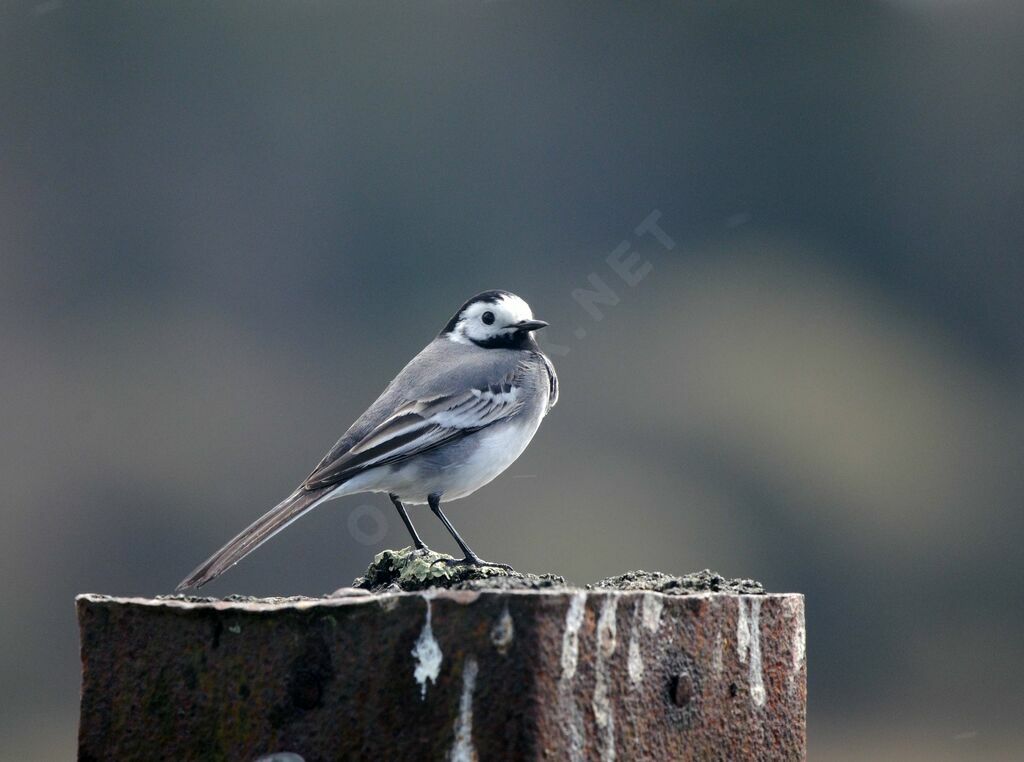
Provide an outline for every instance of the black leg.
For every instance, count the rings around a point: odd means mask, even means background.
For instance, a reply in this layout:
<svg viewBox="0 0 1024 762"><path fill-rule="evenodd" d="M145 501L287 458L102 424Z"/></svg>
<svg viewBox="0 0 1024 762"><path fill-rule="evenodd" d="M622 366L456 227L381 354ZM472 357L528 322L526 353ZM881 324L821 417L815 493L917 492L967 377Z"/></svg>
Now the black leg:
<svg viewBox="0 0 1024 762"><path fill-rule="evenodd" d="M442 511L440 505L440 500L441 496L437 494L428 495L428 503L433 513L438 517L455 540L464 554L465 557L458 563L463 564L469 564L479 566L492 566L502 568L511 572L511 567L505 564L492 563L481 560L464 541L451 523Z"/></svg>
<svg viewBox="0 0 1024 762"><path fill-rule="evenodd" d="M418 535L408 515L404 506L397 495L389 493L389 497L398 511L405 525L413 540L414 544L416 550L424 550L428 548Z"/></svg>
<svg viewBox="0 0 1024 762"><path fill-rule="evenodd" d="M440 495L433 494L428 497L428 503L433 513L438 517L455 540L464 554L466 562L479 565L481 562L479 558L463 540L445 515L441 510L440 503Z"/></svg>

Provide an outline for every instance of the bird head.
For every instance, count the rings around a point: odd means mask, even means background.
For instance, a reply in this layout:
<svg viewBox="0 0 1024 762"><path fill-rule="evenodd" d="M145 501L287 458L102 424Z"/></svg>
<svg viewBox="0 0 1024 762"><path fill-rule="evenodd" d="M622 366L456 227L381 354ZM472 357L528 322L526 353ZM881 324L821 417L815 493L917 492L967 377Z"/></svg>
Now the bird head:
<svg viewBox="0 0 1024 762"><path fill-rule="evenodd" d="M472 344L485 348L530 348L536 345L531 333L547 326L546 322L534 319L531 308L523 299L507 291L492 290L481 293L471 298L456 312L439 335L457 343Z"/></svg>

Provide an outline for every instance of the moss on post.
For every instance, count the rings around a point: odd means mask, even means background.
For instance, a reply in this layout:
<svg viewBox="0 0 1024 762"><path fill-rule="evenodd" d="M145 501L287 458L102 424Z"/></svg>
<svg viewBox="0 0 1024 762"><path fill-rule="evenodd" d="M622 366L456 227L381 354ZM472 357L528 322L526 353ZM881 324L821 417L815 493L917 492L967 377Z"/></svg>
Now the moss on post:
<svg viewBox="0 0 1024 762"><path fill-rule="evenodd" d="M466 589L497 588L501 589L520 588L538 589L544 587L565 586L564 578L551 574L536 575L526 574L496 566L478 566L455 563L456 559L449 555L429 550L418 551L408 547L398 550L385 550L377 554L365 573L353 582L354 587L374 592L419 591L431 588L456 589Z"/></svg>

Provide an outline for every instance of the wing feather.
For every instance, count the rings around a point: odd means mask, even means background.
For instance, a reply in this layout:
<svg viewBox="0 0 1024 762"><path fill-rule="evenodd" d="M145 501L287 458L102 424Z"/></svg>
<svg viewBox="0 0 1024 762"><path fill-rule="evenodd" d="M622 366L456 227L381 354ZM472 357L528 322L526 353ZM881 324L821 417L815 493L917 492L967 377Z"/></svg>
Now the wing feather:
<svg viewBox="0 0 1024 762"><path fill-rule="evenodd" d="M521 394L513 373L499 383L424 400L415 400L404 405L336 458L323 464L308 477L302 487L308 491L340 483L369 468L400 462L453 441L514 415L522 405Z"/></svg>
<svg viewBox="0 0 1024 762"><path fill-rule="evenodd" d="M559 396L559 385L557 375L550 359L543 353L539 351L539 355L543 362L548 378L549 386L548 412L557 404Z"/></svg>

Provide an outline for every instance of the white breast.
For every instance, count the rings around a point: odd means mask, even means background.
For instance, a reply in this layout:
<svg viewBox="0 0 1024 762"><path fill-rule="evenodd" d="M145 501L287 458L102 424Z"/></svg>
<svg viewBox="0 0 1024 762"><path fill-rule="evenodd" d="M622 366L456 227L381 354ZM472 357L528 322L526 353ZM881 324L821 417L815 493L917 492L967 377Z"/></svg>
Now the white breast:
<svg viewBox="0 0 1024 762"><path fill-rule="evenodd" d="M537 431L540 419L498 425L477 433L477 448L463 464L450 468L446 474L439 474L439 486L443 485L444 499L450 500L465 497L491 481L509 467L523 452Z"/></svg>

